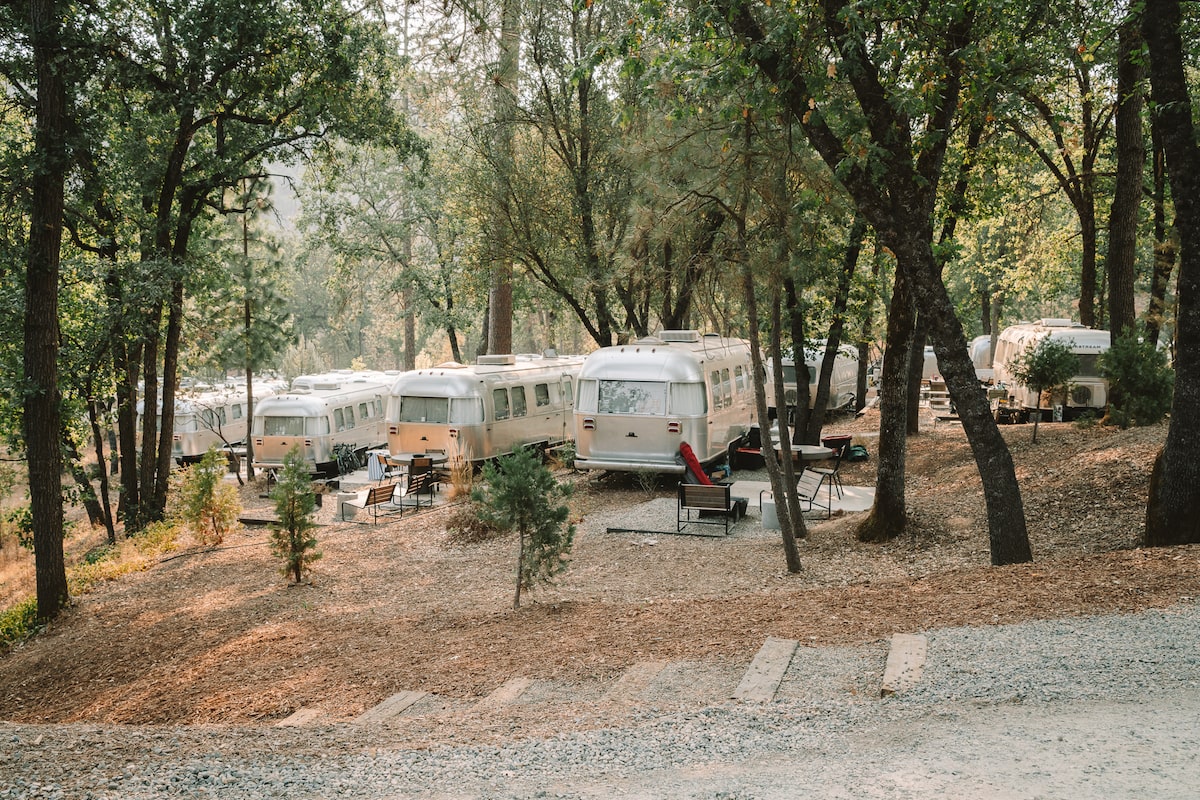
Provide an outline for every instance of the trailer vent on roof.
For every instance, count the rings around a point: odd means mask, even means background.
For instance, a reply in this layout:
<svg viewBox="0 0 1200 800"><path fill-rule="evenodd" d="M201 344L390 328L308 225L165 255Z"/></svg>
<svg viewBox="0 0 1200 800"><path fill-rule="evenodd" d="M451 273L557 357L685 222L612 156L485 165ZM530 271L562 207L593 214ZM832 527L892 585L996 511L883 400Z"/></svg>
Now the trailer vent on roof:
<svg viewBox="0 0 1200 800"><path fill-rule="evenodd" d="M321 382L317 382L313 384L313 389L321 391L333 391L341 388L341 383L334 381L323 381Z"/></svg>
<svg viewBox="0 0 1200 800"><path fill-rule="evenodd" d="M1080 323L1075 322L1070 319L1056 318L1044 318L1039 320L1039 324L1045 327L1064 328L1078 328L1085 327Z"/></svg>
<svg viewBox="0 0 1200 800"><path fill-rule="evenodd" d="M516 364L516 356L512 354L504 355L483 355L478 357L477 364L481 366L490 365L512 365Z"/></svg>
<svg viewBox="0 0 1200 800"><path fill-rule="evenodd" d="M663 330L658 333L658 338L666 342L693 343L701 341L701 334L696 330Z"/></svg>

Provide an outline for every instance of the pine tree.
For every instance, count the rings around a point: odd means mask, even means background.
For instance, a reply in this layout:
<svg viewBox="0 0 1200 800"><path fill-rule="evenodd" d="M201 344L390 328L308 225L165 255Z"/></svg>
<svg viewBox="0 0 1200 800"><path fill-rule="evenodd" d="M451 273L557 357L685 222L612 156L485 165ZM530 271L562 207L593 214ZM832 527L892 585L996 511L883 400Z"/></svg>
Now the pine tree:
<svg viewBox="0 0 1200 800"><path fill-rule="evenodd" d="M569 496L572 487L555 482L551 472L542 462L537 452L521 448L512 454L484 467L483 473L487 486L476 491L474 499L480 504L487 522L502 528L519 532L519 541L514 608L519 608L522 590L530 590L539 584L549 583L566 569L576 527L566 523L570 511L566 505L552 506L553 498Z"/></svg>
<svg viewBox="0 0 1200 800"><path fill-rule="evenodd" d="M218 546L224 538L237 524L240 507L237 491L232 485L223 480L227 467L227 458L222 451L213 446L205 454L200 461L188 470L182 482L180 492L181 508L180 515L203 545Z"/></svg>
<svg viewBox="0 0 1200 800"><path fill-rule="evenodd" d="M271 497L274 501L278 522L271 524L271 552L284 561L282 574L291 576L295 583L301 583L305 566L321 558L322 554L316 550L317 540L310 532L317 526L312 518L315 510L315 495L307 468L298 446L288 452Z"/></svg>

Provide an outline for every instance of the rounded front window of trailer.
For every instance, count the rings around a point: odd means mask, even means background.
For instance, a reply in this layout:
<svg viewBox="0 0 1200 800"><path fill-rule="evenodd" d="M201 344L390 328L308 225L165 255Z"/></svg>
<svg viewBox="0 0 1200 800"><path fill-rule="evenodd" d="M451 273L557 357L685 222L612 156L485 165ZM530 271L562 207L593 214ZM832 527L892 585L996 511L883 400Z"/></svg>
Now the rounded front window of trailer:
<svg viewBox="0 0 1200 800"><path fill-rule="evenodd" d="M1100 377L1098 361L1099 357L1098 354L1078 354L1079 366L1077 377Z"/></svg>
<svg viewBox="0 0 1200 800"><path fill-rule="evenodd" d="M305 436L306 427L305 423L308 418L299 416L268 416L256 418L255 423L255 434L269 436Z"/></svg>
<svg viewBox="0 0 1200 800"><path fill-rule="evenodd" d="M464 398L450 398L450 422L457 425L480 424L484 422L484 409L482 399L477 397L468 397Z"/></svg>
<svg viewBox="0 0 1200 800"><path fill-rule="evenodd" d="M411 423L425 423L446 424L449 420L449 399L442 397L401 396L399 406L398 422Z"/></svg>
<svg viewBox="0 0 1200 800"><path fill-rule="evenodd" d="M664 415L666 411L667 391L667 384L663 382L616 380L600 380L598 390L598 413L620 414Z"/></svg>

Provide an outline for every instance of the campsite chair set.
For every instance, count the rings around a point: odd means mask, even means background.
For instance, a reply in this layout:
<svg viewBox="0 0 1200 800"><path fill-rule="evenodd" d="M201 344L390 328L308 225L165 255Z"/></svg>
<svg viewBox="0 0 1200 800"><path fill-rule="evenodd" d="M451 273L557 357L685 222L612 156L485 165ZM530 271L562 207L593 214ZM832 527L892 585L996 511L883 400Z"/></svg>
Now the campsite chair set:
<svg viewBox="0 0 1200 800"><path fill-rule="evenodd" d="M423 506L432 508L434 491L439 488L439 477L432 464L432 459L419 457L413 458L406 471L400 472L405 463L392 460L381 454L377 454L383 468L381 474L384 480L390 477L400 477L398 481L383 483L358 491L354 498L340 502L338 511L340 520L344 522L354 521L345 511L350 508L365 512L370 516L372 523L377 524L380 517L403 514L405 509L418 510Z"/></svg>

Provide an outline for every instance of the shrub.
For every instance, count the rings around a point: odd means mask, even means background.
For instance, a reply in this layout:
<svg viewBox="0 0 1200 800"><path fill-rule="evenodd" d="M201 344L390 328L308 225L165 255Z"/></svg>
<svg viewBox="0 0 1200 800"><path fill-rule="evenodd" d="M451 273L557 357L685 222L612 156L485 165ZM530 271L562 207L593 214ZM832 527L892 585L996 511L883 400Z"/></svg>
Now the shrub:
<svg viewBox="0 0 1200 800"><path fill-rule="evenodd" d="M485 519L486 512L474 501L456 505L446 517L446 528L449 542L458 545L477 544L497 538L508 531L506 527L496 525Z"/></svg>
<svg viewBox="0 0 1200 800"><path fill-rule="evenodd" d="M295 583L301 583L305 566L321 558L322 554L316 550L317 541L310 533L317 525L312 519L315 508L315 495L310 477L300 449L296 445L287 454L271 496L274 501L278 522L271 524L271 552L283 560L282 574L293 577Z"/></svg>
<svg viewBox="0 0 1200 800"><path fill-rule="evenodd" d="M1099 359L1100 373L1109 383L1109 404L1107 421L1124 428L1134 425L1151 425L1161 421L1170 410L1173 392L1174 374L1168 363L1166 354L1147 342L1140 342L1132 330L1126 330Z"/></svg>
<svg viewBox="0 0 1200 800"><path fill-rule="evenodd" d="M1026 386L1034 391L1038 399L1037 405L1039 410L1035 413L1032 440L1036 442L1042 394L1066 387L1079 369L1079 358L1072 350L1073 342L1058 341L1046 336L1038 341L1034 347L1024 351L1019 357L1011 361L1007 365L1015 381Z"/></svg>
<svg viewBox="0 0 1200 800"><path fill-rule="evenodd" d="M227 469L227 460L224 454L214 446L207 451L200 461L186 471L179 488L180 516L200 543L207 546L218 546L227 534L235 528L241 508L236 488L223 480Z"/></svg>
<svg viewBox="0 0 1200 800"><path fill-rule="evenodd" d="M566 523L570 511L566 505L553 506L552 498L569 496L572 486L555 482L552 474L535 452L528 449L519 449L512 454L484 467L483 472L487 487L474 493L473 498L480 506L481 517L486 523L507 530L517 530L519 537L514 608L519 608L522 589L533 589L538 584L549 583L565 570L576 527Z"/></svg>
<svg viewBox="0 0 1200 800"><path fill-rule="evenodd" d="M38 631L37 614L37 602L36 597L31 597L0 612L0 652L29 638Z"/></svg>

